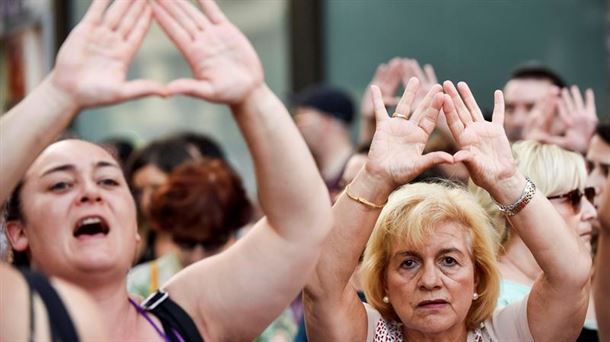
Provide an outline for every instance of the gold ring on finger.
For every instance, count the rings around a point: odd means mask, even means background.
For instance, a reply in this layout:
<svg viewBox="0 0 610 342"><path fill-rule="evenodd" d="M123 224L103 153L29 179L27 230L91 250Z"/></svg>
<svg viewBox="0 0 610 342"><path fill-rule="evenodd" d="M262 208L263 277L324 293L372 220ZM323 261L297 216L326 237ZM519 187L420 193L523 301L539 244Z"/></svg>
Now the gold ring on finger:
<svg viewBox="0 0 610 342"><path fill-rule="evenodd" d="M391 117L394 118L400 118L406 120L408 120L408 117L406 115L398 113L399 112L394 112Z"/></svg>

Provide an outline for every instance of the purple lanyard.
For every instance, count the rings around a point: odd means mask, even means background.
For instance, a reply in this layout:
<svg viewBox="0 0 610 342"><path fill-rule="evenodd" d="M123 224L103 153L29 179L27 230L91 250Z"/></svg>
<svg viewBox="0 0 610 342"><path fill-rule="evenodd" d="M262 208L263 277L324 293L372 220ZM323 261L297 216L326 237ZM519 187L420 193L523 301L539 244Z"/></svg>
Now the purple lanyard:
<svg viewBox="0 0 610 342"><path fill-rule="evenodd" d="M134 306L138 313L144 317L153 327L160 336L167 342L172 342L172 341L155 323L148 315L146 311L139 306L133 299L129 298L128 298L130 303Z"/></svg>

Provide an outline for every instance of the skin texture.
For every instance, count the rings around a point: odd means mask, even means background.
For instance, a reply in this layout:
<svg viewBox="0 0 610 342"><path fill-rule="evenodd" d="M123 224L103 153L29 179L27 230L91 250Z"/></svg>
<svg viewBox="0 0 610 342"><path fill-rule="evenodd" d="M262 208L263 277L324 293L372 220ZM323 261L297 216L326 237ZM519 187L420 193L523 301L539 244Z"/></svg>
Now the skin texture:
<svg viewBox="0 0 610 342"><path fill-rule="evenodd" d="M467 242L464 228L452 222L444 222L437 227L434 232L434 238L429 238L421 247L417 248L401 245L395 247L392 251L392 257L386 271L387 294L394 309L401 321L405 323L406 340L418 339L426 335L434 335L441 332L454 331L457 336L466 334L466 330L463 324L471 304L473 294L475 290L475 278L474 265L471 258L471 248ZM430 300L444 300L447 304L435 305L421 305Z"/></svg>

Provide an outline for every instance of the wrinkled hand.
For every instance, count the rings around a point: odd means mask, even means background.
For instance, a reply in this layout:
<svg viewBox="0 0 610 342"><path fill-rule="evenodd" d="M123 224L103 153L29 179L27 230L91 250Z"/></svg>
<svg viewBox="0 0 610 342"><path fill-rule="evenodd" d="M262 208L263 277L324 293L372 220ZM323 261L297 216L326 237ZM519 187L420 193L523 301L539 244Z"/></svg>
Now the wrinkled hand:
<svg viewBox="0 0 610 342"><path fill-rule="evenodd" d="M202 98L212 102L230 104L239 104L259 86L263 83L264 76L261 63L253 47L247 39L225 16L213 0L198 0L204 12L200 11L187 0L158 0L151 3L155 17L162 28L182 53L191 67L195 79L180 79L172 82L167 86L171 94L182 94Z"/></svg>
<svg viewBox="0 0 610 342"><path fill-rule="evenodd" d="M128 66L140 45L150 25L152 13L146 0L116 1L106 10L109 0L94 0L81 22L74 29L60 48L54 68L51 74L52 83L70 97L76 106L80 109L97 105L110 104L148 95L157 95L162 96L166 94L164 86L156 82L148 80L126 81Z"/></svg>
<svg viewBox="0 0 610 342"><path fill-rule="evenodd" d="M564 118L564 131L557 134L553 134L549 131L544 131L535 136L535 140L558 145L569 150L586 153L590 140L594 134L598 121L595 104L594 94L591 89L586 89L584 102L580 91L577 86L572 86L569 90L566 88L562 89L560 98L557 105L560 118Z"/></svg>
<svg viewBox="0 0 610 342"><path fill-rule="evenodd" d="M405 184L430 167L436 164L453 162L453 158L450 154L443 152L434 152L422 155L426 143L435 126L438 114L443 104L442 86L436 85L431 89L417 108L408 119L397 117L390 118L385 108L381 92L377 86L371 86L377 124L375 134L372 141L366 168L371 174L380 175L394 186ZM413 77L408 83L404 93L396 109L396 113L408 116L411 110L416 93L419 87L419 81Z"/></svg>
<svg viewBox="0 0 610 342"><path fill-rule="evenodd" d="M503 127L504 115L504 101L502 92L498 90L494 95L494 109L491 123L484 120L483 115L466 83L462 82L458 83L459 93L451 81L445 81L443 85L445 96L443 108L450 130L460 150L454 156L455 162L464 162L474 182L488 191L500 182L513 176L516 170L510 145Z"/></svg>
<svg viewBox="0 0 610 342"><path fill-rule="evenodd" d="M395 57L387 63L383 63L378 66L374 75L362 98L361 112L364 117L375 118L374 107L372 97L372 85L376 85L379 89L382 95L385 105L394 106L400 101L396 97L396 93L401 83L402 77L402 59Z"/></svg>

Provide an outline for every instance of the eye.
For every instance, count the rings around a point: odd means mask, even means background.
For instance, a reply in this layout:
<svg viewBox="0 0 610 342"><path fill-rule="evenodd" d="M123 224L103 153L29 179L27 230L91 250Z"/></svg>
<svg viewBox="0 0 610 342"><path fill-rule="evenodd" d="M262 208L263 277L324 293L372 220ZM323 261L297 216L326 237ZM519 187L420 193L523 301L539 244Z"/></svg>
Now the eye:
<svg viewBox="0 0 610 342"><path fill-rule="evenodd" d="M415 260L411 259L407 259L403 261L400 266L401 268L410 269L411 269L417 266L417 262Z"/></svg>
<svg viewBox="0 0 610 342"><path fill-rule="evenodd" d="M452 266L458 265L458 263L455 258L448 256L446 256L441 259L441 262L444 267L445 266L451 267Z"/></svg>
<svg viewBox="0 0 610 342"><path fill-rule="evenodd" d="M112 187L113 186L117 186L120 184L115 180L110 178L106 178L99 181L98 184L99 184L103 186L108 186Z"/></svg>
<svg viewBox="0 0 610 342"><path fill-rule="evenodd" d="M71 188L72 186L72 184L68 182L62 182L64 181L60 182L56 182L49 186L48 190L52 191L53 192L62 192L67 190Z"/></svg>

